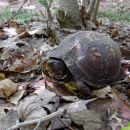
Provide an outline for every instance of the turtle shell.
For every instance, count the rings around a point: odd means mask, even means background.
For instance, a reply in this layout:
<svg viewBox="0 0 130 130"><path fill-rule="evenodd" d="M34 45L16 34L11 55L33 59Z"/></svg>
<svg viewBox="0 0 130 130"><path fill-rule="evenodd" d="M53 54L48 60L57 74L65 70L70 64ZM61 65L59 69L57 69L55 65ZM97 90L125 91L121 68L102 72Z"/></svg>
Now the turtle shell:
<svg viewBox="0 0 130 130"><path fill-rule="evenodd" d="M88 84L92 86L104 86L112 83L115 82L120 73L121 60L121 56L119 47L116 42L115 42L109 37L104 34L96 32L90 31L80 31L65 38L59 46L54 50L50 53L49 57L53 57L61 59L64 61L70 71L73 75L75 77L84 81Z"/></svg>

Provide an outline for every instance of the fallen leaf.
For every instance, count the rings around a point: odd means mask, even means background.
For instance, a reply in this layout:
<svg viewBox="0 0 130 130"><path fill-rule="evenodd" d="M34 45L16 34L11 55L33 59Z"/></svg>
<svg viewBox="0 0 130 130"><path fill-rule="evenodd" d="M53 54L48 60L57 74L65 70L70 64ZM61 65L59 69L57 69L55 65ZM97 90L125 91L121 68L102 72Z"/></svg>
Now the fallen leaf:
<svg viewBox="0 0 130 130"><path fill-rule="evenodd" d="M0 82L0 97L5 98L7 98L16 92L18 88L18 84L11 81L12 80L6 79L1 81Z"/></svg>
<svg viewBox="0 0 130 130"><path fill-rule="evenodd" d="M20 100L23 96L25 92L25 90L20 90L22 91L19 91L12 95L8 100L9 102L13 104L18 105L18 104Z"/></svg>
<svg viewBox="0 0 130 130"><path fill-rule="evenodd" d="M45 91L40 91L42 92L38 94L40 95L34 94L33 96L33 94L25 98L21 101L20 102L17 108L18 114L21 121L24 121L31 120L43 117L57 110L57 108L59 105L60 98L53 93L47 90L43 90ZM38 129L38 130L42 130L47 128L49 124L50 121L46 121L48 122L41 123L41 124ZM34 129L36 125L29 125L31 126L24 127L22 130Z"/></svg>
<svg viewBox="0 0 130 130"><path fill-rule="evenodd" d="M106 98L107 96L111 94L111 90L110 86L109 86L96 90L92 91L92 95L102 98Z"/></svg>
<svg viewBox="0 0 130 130"><path fill-rule="evenodd" d="M64 107L67 111L67 114L70 119L75 123L79 125L83 125L84 129L85 130L96 130L100 128L102 123L101 117L100 114L93 110L91 110L86 107L88 103L93 101L96 99L93 99L85 101L80 101L76 102L63 106L63 109Z"/></svg>
<svg viewBox="0 0 130 130"><path fill-rule="evenodd" d="M4 108L2 114L3 112L2 116L0 113L1 117L0 115L0 130L7 130L5 129L9 128L17 123L19 119L18 120L18 115L16 111L12 109L8 110L7 114L6 112L5 114L5 110ZM1 114L1 110L0 112Z"/></svg>
<svg viewBox="0 0 130 130"><path fill-rule="evenodd" d="M112 90L113 94L113 100L115 101L118 113L121 118L125 119L130 120L130 104L126 97L118 91L117 90L113 88Z"/></svg>
<svg viewBox="0 0 130 130"><path fill-rule="evenodd" d="M23 38L30 37L30 35L26 29L25 27L21 26L17 26L16 28L16 32L19 36L19 38Z"/></svg>
<svg viewBox="0 0 130 130"><path fill-rule="evenodd" d="M0 81L4 79L5 79L5 74L0 72Z"/></svg>

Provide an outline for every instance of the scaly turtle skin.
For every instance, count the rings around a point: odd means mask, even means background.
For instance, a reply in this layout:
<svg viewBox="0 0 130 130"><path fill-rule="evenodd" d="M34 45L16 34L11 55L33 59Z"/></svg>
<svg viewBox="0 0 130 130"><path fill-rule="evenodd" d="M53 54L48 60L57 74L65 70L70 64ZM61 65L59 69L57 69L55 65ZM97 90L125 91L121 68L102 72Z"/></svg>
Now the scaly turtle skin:
<svg viewBox="0 0 130 130"><path fill-rule="evenodd" d="M104 34L96 32L90 31L80 31L76 33L69 36L65 38L61 44L60 43L59 47L54 50L48 55L49 59L45 61L44 68L44 72L51 78L56 81L60 83L62 82L66 82L73 77L76 81L80 81L79 85L80 87L81 88L86 88L82 86L89 85L90 89L93 88L99 88L108 85L117 81L119 77L120 73L121 63L121 57L120 50L117 44L109 37L108 37Z"/></svg>

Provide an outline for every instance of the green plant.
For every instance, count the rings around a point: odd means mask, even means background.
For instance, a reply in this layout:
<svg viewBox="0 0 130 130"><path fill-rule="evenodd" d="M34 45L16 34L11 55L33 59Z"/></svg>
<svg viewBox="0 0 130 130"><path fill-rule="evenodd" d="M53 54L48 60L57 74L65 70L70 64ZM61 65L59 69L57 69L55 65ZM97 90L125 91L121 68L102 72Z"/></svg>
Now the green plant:
<svg viewBox="0 0 130 130"><path fill-rule="evenodd" d="M41 3L46 9L47 13L47 20L48 18L47 23L47 28L50 28L50 24L52 21L53 20L50 8L51 6L51 2L52 4L53 0L38 0L40 4Z"/></svg>
<svg viewBox="0 0 130 130"><path fill-rule="evenodd" d="M2 21L5 21L12 16L12 13L10 8L8 7L4 9L3 8L1 15L0 16Z"/></svg>
<svg viewBox="0 0 130 130"><path fill-rule="evenodd" d="M53 0L38 0L40 4L41 3L46 9L48 9Z"/></svg>
<svg viewBox="0 0 130 130"><path fill-rule="evenodd" d="M18 22L22 23L32 21L30 20L34 20L38 19L39 16L40 18L40 14L38 13L34 10L33 10L30 12L29 12L25 10L23 11L21 11L15 18Z"/></svg>
<svg viewBox="0 0 130 130"><path fill-rule="evenodd" d="M130 130L130 123L128 123L128 126L121 129L122 130Z"/></svg>
<svg viewBox="0 0 130 130"><path fill-rule="evenodd" d="M41 14L37 12L34 10L29 11L27 10L21 10L20 13L15 16L14 19L15 20L18 22L22 23L32 21L30 20L35 20L39 18L40 16L41 18ZM7 7L9 8L6 8L2 11L1 16L0 15L2 21L5 22L6 21L13 16L14 12L13 14L13 11L11 11L11 8Z"/></svg>
<svg viewBox="0 0 130 130"><path fill-rule="evenodd" d="M104 17L108 18L113 21L125 21L130 22L130 12L127 11L121 12L114 11L102 10L103 11L99 10L98 14L98 18L104 18Z"/></svg>

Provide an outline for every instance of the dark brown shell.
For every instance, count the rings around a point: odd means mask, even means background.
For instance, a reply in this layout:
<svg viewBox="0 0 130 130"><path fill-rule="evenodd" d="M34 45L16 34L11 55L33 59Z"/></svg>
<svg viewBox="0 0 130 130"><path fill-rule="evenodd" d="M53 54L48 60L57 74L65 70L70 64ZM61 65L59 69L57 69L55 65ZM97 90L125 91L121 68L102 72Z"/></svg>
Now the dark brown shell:
<svg viewBox="0 0 130 130"><path fill-rule="evenodd" d="M76 33L65 38L58 48L53 51L49 56L50 57L55 57L61 59L65 62L68 67L70 71L76 78L81 79L90 85L97 86L104 86L116 81L117 77L119 76L121 63L121 57L120 50L117 44L109 37L104 34L96 32L88 31L81 31Z"/></svg>

